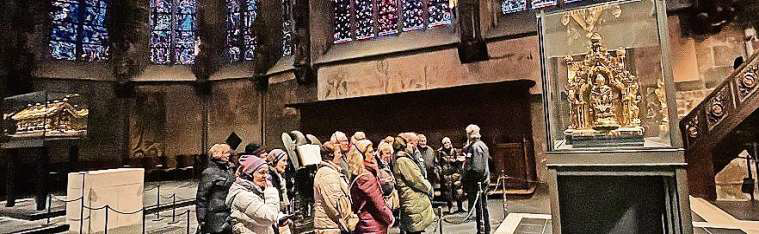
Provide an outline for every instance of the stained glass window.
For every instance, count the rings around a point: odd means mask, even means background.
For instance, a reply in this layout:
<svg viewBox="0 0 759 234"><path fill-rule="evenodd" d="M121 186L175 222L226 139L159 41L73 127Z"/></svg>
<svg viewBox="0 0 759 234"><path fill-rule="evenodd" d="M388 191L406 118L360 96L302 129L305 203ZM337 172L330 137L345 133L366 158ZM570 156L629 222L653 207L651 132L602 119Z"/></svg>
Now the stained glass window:
<svg viewBox="0 0 759 234"><path fill-rule="evenodd" d="M225 53L228 61L233 62L244 60L251 61L255 58L256 40L256 36L253 29L253 22L257 16L257 0L227 0L226 34L225 47Z"/></svg>
<svg viewBox="0 0 759 234"><path fill-rule="evenodd" d="M398 7L397 0L377 0L378 8L378 19L379 35L382 36L395 34L399 31L397 30L398 18Z"/></svg>
<svg viewBox="0 0 759 234"><path fill-rule="evenodd" d="M334 43L341 43L345 42L352 41L351 24L351 9L350 0L335 0L334 12L334 28L335 26L334 34Z"/></svg>
<svg viewBox="0 0 759 234"><path fill-rule="evenodd" d="M356 32L356 39L366 39L374 37L373 0L356 0L354 1L356 12L355 10L356 16L355 24Z"/></svg>
<svg viewBox="0 0 759 234"><path fill-rule="evenodd" d="M196 39L196 0L150 0L150 21L151 33L150 38L151 62L158 64L193 64L195 60L197 40Z"/></svg>
<svg viewBox="0 0 759 234"><path fill-rule="evenodd" d="M333 12L334 16L333 22L334 26L334 43L342 43L357 40L368 39L397 34L401 31L411 31L451 24L453 19L452 11L449 5L449 0L334 0Z"/></svg>
<svg viewBox="0 0 759 234"><path fill-rule="evenodd" d="M289 56L293 54L293 32L294 22L292 12L292 7L291 0L282 0L282 23L283 21L282 29L283 33L282 44L282 56Z"/></svg>
<svg viewBox="0 0 759 234"><path fill-rule="evenodd" d="M416 30L424 28L424 20L423 13L424 13L422 0L403 0L403 14L402 12L403 18L403 31L409 31Z"/></svg>
<svg viewBox="0 0 759 234"><path fill-rule="evenodd" d="M109 52L108 39L108 34L105 25L105 18L108 5L107 0L86 0L83 2L76 0L57 0L52 2L52 10L50 14L52 20L51 39L49 43L51 55L54 59L65 60L72 60L95 61L108 59Z"/></svg>
<svg viewBox="0 0 759 234"><path fill-rule="evenodd" d="M527 10L527 0L503 0L501 3L501 11L504 15L518 12Z"/></svg>
<svg viewBox="0 0 759 234"><path fill-rule="evenodd" d="M547 7L554 6L558 4L558 0L532 0L531 5L532 5L532 9L537 9Z"/></svg>
<svg viewBox="0 0 759 234"><path fill-rule="evenodd" d="M451 23L452 19L452 13L450 8L448 4L448 0L429 0L428 4L428 8L429 20L428 27L433 27L443 25L447 25Z"/></svg>

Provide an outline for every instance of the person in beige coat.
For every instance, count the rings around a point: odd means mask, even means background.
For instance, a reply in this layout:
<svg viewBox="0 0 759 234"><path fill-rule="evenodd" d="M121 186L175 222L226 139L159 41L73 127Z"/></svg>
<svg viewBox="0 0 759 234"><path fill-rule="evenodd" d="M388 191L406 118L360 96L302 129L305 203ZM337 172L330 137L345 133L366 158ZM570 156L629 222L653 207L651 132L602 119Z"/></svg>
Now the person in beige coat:
<svg viewBox="0 0 759 234"><path fill-rule="evenodd" d="M348 178L342 173L338 163L343 156L339 148L331 143L325 143L321 151L322 161L320 164L314 179L314 232L317 234L333 234L350 233L354 230L359 220L358 216L352 212L352 207L349 187L348 186Z"/></svg>
<svg viewBox="0 0 759 234"><path fill-rule="evenodd" d="M255 157L250 157L243 162L240 177L238 177L231 187L225 203L232 211L230 215L233 233L240 234L273 234L275 225L284 225L288 222L282 222L286 216L279 211L279 195L276 189L268 184L267 177L268 173L268 167L265 160Z"/></svg>

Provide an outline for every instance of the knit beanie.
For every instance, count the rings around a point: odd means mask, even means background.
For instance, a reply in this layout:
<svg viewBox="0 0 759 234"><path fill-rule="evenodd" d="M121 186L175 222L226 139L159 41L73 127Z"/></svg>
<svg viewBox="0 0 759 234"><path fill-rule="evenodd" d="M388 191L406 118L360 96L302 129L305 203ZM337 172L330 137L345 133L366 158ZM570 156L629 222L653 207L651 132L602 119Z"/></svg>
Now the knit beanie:
<svg viewBox="0 0 759 234"><path fill-rule="evenodd" d="M286 152L280 149L272 149L274 150L270 151L268 156L272 159L270 162L270 163L275 164L284 158L287 154Z"/></svg>
<svg viewBox="0 0 759 234"><path fill-rule="evenodd" d="M243 161L241 166L242 168L242 173L245 174L251 174L266 165L266 161L260 158L256 157L248 157L247 159Z"/></svg>

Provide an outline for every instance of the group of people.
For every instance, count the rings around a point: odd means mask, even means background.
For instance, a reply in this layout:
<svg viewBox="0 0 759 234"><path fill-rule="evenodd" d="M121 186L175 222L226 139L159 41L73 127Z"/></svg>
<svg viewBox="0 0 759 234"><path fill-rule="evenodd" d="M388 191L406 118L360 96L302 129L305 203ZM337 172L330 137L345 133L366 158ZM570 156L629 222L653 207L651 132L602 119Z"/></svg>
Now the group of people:
<svg viewBox="0 0 759 234"><path fill-rule="evenodd" d="M478 233L490 233L490 225L486 198L489 173L488 165L489 153L487 146L480 139L479 126L469 124L466 128L467 142L464 148L460 150L454 148L449 138L443 138L441 149L435 150L428 146L425 135L408 132L380 140L376 146L362 132L358 132L349 139L343 132L335 132L328 141L320 146L321 161L316 170L313 186L313 225L315 234L374 233L388 233L388 229L397 223L402 231L410 234L421 233L436 220L432 205L434 190L431 180L437 182L442 180L441 187L448 201L449 213L453 202L457 200L459 212L464 210L461 204L462 188L469 200L469 209L476 209ZM228 145L219 144L211 147L209 167L203 171L197 194L197 214L201 233L227 233L288 234L291 214L288 207L289 203L285 175L288 165L288 154L279 148L267 152L250 145L234 164L229 162L233 151Z"/></svg>

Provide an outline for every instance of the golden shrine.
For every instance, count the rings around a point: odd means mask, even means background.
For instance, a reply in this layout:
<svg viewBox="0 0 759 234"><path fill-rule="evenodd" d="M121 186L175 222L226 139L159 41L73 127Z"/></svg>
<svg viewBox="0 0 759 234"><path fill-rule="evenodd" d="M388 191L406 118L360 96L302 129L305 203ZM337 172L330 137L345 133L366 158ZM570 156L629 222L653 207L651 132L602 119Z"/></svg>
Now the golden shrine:
<svg viewBox="0 0 759 234"><path fill-rule="evenodd" d="M8 114L4 114L4 119L10 119L16 122L16 133L8 134L11 138L32 137L77 137L86 135L87 127L87 117L90 111L85 107L81 107L70 103L68 99L79 95L66 95L63 99L49 101L44 104L41 103L29 104L23 109L17 112ZM8 133L6 128L6 134Z"/></svg>
<svg viewBox="0 0 759 234"><path fill-rule="evenodd" d="M641 99L637 77L629 72L625 64L625 49L609 51L601 44L602 37L597 33L590 37L591 46L588 52L577 57L567 56L564 59L568 72L568 77L565 89L569 106L569 126L564 132L567 143L575 147L586 147L603 146L609 144L632 146L642 146L644 142L644 129L641 125L639 104Z"/></svg>

